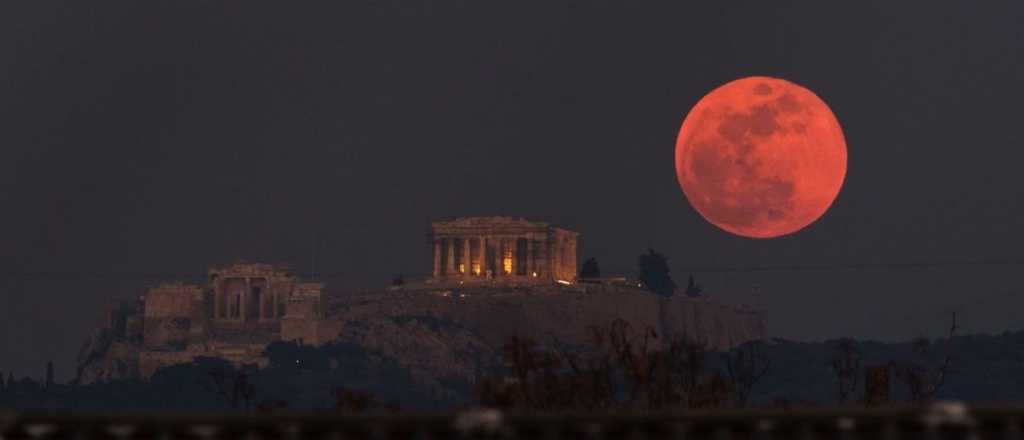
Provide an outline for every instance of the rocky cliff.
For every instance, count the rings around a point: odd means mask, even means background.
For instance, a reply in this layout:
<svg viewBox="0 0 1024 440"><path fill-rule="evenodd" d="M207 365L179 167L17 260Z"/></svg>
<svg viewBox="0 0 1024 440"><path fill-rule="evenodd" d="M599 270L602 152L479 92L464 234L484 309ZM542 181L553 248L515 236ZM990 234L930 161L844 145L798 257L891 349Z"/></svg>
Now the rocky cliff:
<svg viewBox="0 0 1024 440"><path fill-rule="evenodd" d="M761 316L753 311L682 296L664 298L633 286L600 284L546 285L447 285L417 284L366 294L333 298L327 305L323 318L291 324L287 318L274 338L316 345L334 341L347 342L388 356L407 369L422 383L442 394L456 393L476 376L496 363L499 349L511 336L529 337L541 343L583 346L591 345L592 327L606 327L617 318L627 321L637 330L654 329L663 341L678 336L706 342L711 350L724 350L747 341L764 338L764 324ZM178 351L146 351L131 334L142 333L139 329L126 332L107 328L99 331L84 346L79 361L80 380L86 383L106 379L146 377L161 365L189 362L195 353L210 356L226 353L232 362L266 364L258 348L249 341L236 347L213 332L206 336L203 347L191 347ZM133 322L129 315L121 321Z"/></svg>
<svg viewBox="0 0 1024 440"><path fill-rule="evenodd" d="M572 345L586 345L591 343L591 328L607 326L616 319L626 320L636 329L652 328L664 339L677 336L705 342L711 350L726 350L747 341L764 338L763 317L752 310L725 305L704 299L676 296L669 298L661 297L639 288L620 285L576 284L543 286L440 286L420 285L340 299L331 304L328 316L343 323L337 330L341 335L346 332L344 323L369 322L386 317L418 316L453 322L476 333L489 346L496 349L510 336L526 336L541 342L553 342Z"/></svg>

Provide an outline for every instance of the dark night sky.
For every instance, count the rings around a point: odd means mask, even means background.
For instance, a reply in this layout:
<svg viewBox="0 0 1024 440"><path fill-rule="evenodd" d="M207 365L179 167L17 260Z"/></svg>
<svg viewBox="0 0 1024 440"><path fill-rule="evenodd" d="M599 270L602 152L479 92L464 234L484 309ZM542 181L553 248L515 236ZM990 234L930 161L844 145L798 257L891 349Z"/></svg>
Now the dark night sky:
<svg viewBox="0 0 1024 440"><path fill-rule="evenodd" d="M316 234L318 271L340 274L330 281L335 289L383 284L396 273L419 274L428 269L425 234L430 219L455 215L506 214L548 221L583 233L582 257L596 256L606 272L632 274L636 256L650 246L668 254L678 279L696 267L797 266L1020 258L1022 201L1020 104L1024 99L1022 2L887 1L827 2L703 2L606 2L372 1L318 2L23 1L0 4L0 286L0 371L39 376L47 359L55 359L59 376L71 377L74 355L107 299L137 296L147 283L137 273L200 274L208 264L239 258L289 262L306 271ZM767 241L735 238L706 223L687 203L675 180L672 151L682 117L704 93L725 82L746 75L778 76L806 86L829 103L844 129L850 152L847 181L834 206L819 222L793 236ZM894 340L944 331L949 310L960 310L965 332L1020 330L1019 264L939 267L867 267L812 271L697 273L711 295L730 303L753 302L766 309L771 335L808 341L844 335ZM25 279L20 273L61 272L63 279Z"/></svg>

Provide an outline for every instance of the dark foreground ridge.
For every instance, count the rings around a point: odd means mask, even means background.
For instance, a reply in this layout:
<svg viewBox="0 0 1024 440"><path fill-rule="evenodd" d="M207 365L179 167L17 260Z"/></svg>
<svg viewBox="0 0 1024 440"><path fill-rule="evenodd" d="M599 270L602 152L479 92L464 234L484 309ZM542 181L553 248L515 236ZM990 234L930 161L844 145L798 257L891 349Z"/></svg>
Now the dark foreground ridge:
<svg viewBox="0 0 1024 440"><path fill-rule="evenodd" d="M279 413L248 416L238 413L110 412L101 413L65 412L0 412L0 439L211 439L234 438L289 439L400 439L494 438L595 439L879 439L1020 439L1024 419L1024 406L970 407L954 402L939 402L927 407L903 407L835 410L640 412L537 414L509 413L483 409L443 414L412 414L356 415L323 413Z"/></svg>

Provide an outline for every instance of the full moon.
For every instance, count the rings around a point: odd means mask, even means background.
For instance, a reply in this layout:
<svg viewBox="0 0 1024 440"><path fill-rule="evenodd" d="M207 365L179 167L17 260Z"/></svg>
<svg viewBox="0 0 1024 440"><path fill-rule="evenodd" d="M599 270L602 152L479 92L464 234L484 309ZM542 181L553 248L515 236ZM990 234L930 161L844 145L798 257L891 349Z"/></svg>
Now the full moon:
<svg viewBox="0 0 1024 440"><path fill-rule="evenodd" d="M730 233L751 238L772 238L794 233L813 223L825 213L838 195L846 174L847 152L842 129L828 105L808 89L785 80L767 77L747 77L730 82L713 90L698 101L685 118L677 138L675 153L675 164L678 181L686 197L697 212L709 222Z"/></svg>

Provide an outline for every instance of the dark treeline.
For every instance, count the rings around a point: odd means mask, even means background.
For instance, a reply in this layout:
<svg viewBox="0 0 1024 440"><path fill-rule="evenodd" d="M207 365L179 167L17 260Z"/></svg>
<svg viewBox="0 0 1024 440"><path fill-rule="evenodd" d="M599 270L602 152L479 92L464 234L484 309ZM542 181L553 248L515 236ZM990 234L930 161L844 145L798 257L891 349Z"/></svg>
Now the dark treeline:
<svg viewBox="0 0 1024 440"><path fill-rule="evenodd" d="M443 404L442 399L414 383L408 371L398 366L393 360L353 345L331 344L316 348L283 342L270 344L265 351L270 363L262 369L252 365L237 367L222 359L201 357L190 363L161 368L146 382L134 380L119 380L85 385L69 384L44 384L26 377L0 390L0 406L19 408L110 409L136 408L143 409L232 409L242 411L259 411L283 408L302 409L338 408L352 410L437 407Z"/></svg>
<svg viewBox="0 0 1024 440"><path fill-rule="evenodd" d="M748 343L723 353L708 352L702 344L677 338L665 341L649 329L634 329L621 320L593 330L592 347L562 347L555 341L541 342L523 338L510 338L501 351L501 366L468 379L458 395L439 395L426 388L394 360L352 345L336 344L316 348L281 342L267 346L267 367L245 366L238 368L219 358L198 358L192 363L160 368L148 382L123 380L86 385L52 383L46 380L8 379L0 390L0 405L5 407L85 409L118 408L198 409L211 408L262 411L281 409L342 409L347 411L449 409L471 404L523 409L641 409L835 406L880 403L925 403L934 399L955 399L970 402L1024 401L1024 331L993 336L968 335L934 340L920 339L903 343L886 343L843 339L810 344L775 339ZM889 372L886 401L871 402L866 394L868 370L881 368Z"/></svg>
<svg viewBox="0 0 1024 440"><path fill-rule="evenodd" d="M282 341L266 347L267 366L260 368L254 365L237 366L218 358L196 358L194 362L159 369L149 381L121 380L84 385L54 383L52 363L47 365L40 379L0 380L0 407L92 409L104 408L231 409L242 411L271 411L279 409L340 409L349 411L443 409L477 404L526 410L677 409L701 409L763 407L788 408L793 407L905 403L922 404L938 399L954 399L978 403L1024 401L1024 331L993 336L958 336L955 314L947 336L936 340L921 338L900 344L844 339L807 343L775 339L745 343L725 352L709 352L701 341L658 334L651 328L635 328L621 319L591 330L590 345L573 347L551 342L511 336L500 350L500 359L477 359L477 365L493 365L464 378L423 378L424 371L410 371L397 360L355 345L336 343L315 348ZM652 249L638 257L638 281L656 295L704 296L703 288L690 275L685 286L677 286L670 273L667 257ZM579 277L595 279L602 275L596 259L586 260ZM398 275L393 284L405 282Z"/></svg>

